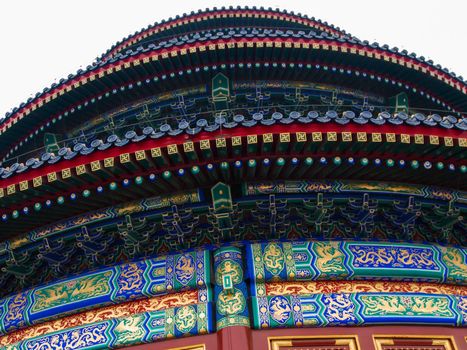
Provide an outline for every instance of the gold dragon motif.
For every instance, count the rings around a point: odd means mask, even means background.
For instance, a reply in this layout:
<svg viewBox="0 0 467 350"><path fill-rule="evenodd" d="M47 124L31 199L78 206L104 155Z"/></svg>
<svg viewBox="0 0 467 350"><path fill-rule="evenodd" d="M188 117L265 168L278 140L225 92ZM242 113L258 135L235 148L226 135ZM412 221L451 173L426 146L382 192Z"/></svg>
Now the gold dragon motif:
<svg viewBox="0 0 467 350"><path fill-rule="evenodd" d="M265 284L266 290L266 295L297 295L320 294L343 293L366 293L370 292L377 293L393 293L398 292L413 293L417 292L421 293L434 294L459 295L467 295L467 286L461 286L449 284L443 284L423 282L402 282L380 281L329 281L286 282L273 282Z"/></svg>
<svg viewBox="0 0 467 350"><path fill-rule="evenodd" d="M386 248L381 247L375 250L367 251L363 249L355 249L354 253L356 254L355 261L363 265L369 265L378 266L382 264L386 265L394 262L394 257L390 254Z"/></svg>
<svg viewBox="0 0 467 350"><path fill-rule="evenodd" d="M340 273L345 272L345 268L343 267L344 255L339 248L339 242L315 242L313 246L317 256L316 263L317 269L323 273Z"/></svg>
<svg viewBox="0 0 467 350"><path fill-rule="evenodd" d="M32 312L37 312L44 309L66 304L106 294L110 292L110 287L107 279L111 276L111 272L105 272L107 273L81 277L76 279L55 284L35 291L34 294L35 302L32 309Z"/></svg>
<svg viewBox="0 0 467 350"><path fill-rule="evenodd" d="M143 282L143 269L139 267L137 263L130 263L121 267L121 275L119 279L120 284L119 288L121 292L126 292L126 291L130 292L138 289L142 286Z"/></svg>
<svg viewBox="0 0 467 350"><path fill-rule="evenodd" d="M431 250L430 252L422 251L419 253L410 252L410 250L401 248L399 251L400 254L397 255L397 261L401 263L406 266L415 266L419 268L426 268L431 266L435 266L432 255Z"/></svg>
<svg viewBox="0 0 467 350"><path fill-rule="evenodd" d="M442 260L446 265L448 269L449 273L449 277L456 280L460 280L467 281L467 266L464 255L460 249L453 248L447 247L441 247L442 253Z"/></svg>
<svg viewBox="0 0 467 350"><path fill-rule="evenodd" d="M120 319L117 326L115 327L115 331L118 335L118 342L123 344L134 341L138 339L141 339L144 334L144 329L139 325L144 321L144 317L141 315Z"/></svg>
<svg viewBox="0 0 467 350"><path fill-rule="evenodd" d="M198 303L198 292L194 290L166 295L119 304L83 312L75 315L65 317L33 326L9 333L0 337L0 346L7 346L18 342L24 339L28 339L67 329L110 319L126 317L145 312L157 311L186 305L190 305Z"/></svg>
<svg viewBox="0 0 467 350"><path fill-rule="evenodd" d="M430 296L412 296L390 295L380 295L370 296L366 295L361 298L366 307L364 313L368 314L371 316L399 315L412 316L452 316L452 312L449 309L449 301L447 298Z"/></svg>
<svg viewBox="0 0 467 350"><path fill-rule="evenodd" d="M279 245L275 243L269 243L264 250L264 264L267 270L273 275L277 275L284 269L284 265L285 261L283 252Z"/></svg>

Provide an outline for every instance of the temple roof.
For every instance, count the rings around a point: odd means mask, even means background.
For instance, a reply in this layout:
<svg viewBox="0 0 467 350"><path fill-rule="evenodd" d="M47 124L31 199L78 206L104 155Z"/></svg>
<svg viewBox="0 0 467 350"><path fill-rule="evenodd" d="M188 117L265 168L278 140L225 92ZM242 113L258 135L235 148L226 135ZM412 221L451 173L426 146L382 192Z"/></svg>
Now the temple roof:
<svg viewBox="0 0 467 350"><path fill-rule="evenodd" d="M312 20L321 30L309 32L297 28L273 30L258 25L254 34L245 31L253 26L270 10L242 10L260 13L250 18L252 23L239 34L224 31L220 36L217 29L190 39L190 32L174 33L170 40L164 42L156 41L146 46L138 44L135 38L147 39L152 36L151 31L160 27L155 25L127 40L123 41L110 51L112 58L98 61L81 71L81 69L40 92L5 116L0 123L0 136L8 146L16 141L20 143L28 142L29 134L23 140L25 130L35 131L42 130L62 119L69 109L80 109L89 104L96 98L96 89L111 91L123 81L130 83L145 75L136 65L141 65L148 68L157 56L161 62L163 69L173 65L172 61L189 49L188 55L195 55L203 59L199 47L208 44L221 51L220 46L231 45L242 51L243 43L250 42L255 47L263 47L268 42L273 42L274 48L280 43L303 49L313 48L313 58L309 55L303 63L310 60L313 65L324 65L333 63L337 69L353 68L360 71L368 70L368 76L379 73L387 80L392 81L399 80L402 85L409 86L409 90L420 91L448 111L457 112L461 117L467 108L467 84L459 77L438 65L403 50L356 39L328 25ZM203 21L215 20L222 12L234 10L214 10L189 16L206 15ZM249 60L258 60L254 53L249 53L245 58ZM122 46L129 45L124 53L117 51ZM211 64L223 64L217 59L211 59ZM176 69L186 66L186 63L178 62ZM171 57L165 57L166 51L171 53ZM291 14L292 18L303 18ZM412 86L417 82L420 86ZM429 88L430 92L422 91Z"/></svg>
<svg viewBox="0 0 467 350"><path fill-rule="evenodd" d="M0 122L0 270L0 289L6 294L70 274L172 251L241 240L310 238L340 240L373 240L427 242L450 245L466 245L467 181L466 149L467 145L467 83L441 67L405 51L360 40L335 27L308 17L269 9L222 9L197 12L150 26L112 46L98 61L37 94ZM218 199L212 189L222 185L231 196Z"/></svg>
<svg viewBox="0 0 467 350"><path fill-rule="evenodd" d="M249 7L231 6L227 8L225 7L193 11L189 14L185 14L150 25L119 41L103 54L99 60L107 60L124 50L138 47L145 42L170 38L171 37L185 35L189 33L198 32L206 29L225 28L233 24L235 27L248 26L258 27L261 23L266 27L284 30L316 30L321 33L326 33L336 37L350 37L352 36L339 28L315 18L300 14L278 9Z"/></svg>

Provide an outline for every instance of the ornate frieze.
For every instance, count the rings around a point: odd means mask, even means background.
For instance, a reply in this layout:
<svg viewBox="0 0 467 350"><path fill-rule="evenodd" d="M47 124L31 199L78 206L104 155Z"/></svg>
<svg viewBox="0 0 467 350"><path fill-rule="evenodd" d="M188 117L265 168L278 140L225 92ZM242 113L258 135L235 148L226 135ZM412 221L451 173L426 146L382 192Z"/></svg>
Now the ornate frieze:
<svg viewBox="0 0 467 350"><path fill-rule="evenodd" d="M242 250L238 247L229 246L218 249L214 253L215 282L216 308L217 329L233 326L250 326L250 321L247 302L248 298L247 286L244 280L245 277Z"/></svg>
<svg viewBox="0 0 467 350"><path fill-rule="evenodd" d="M374 242L301 241L291 242L273 242L247 245L248 263L250 278L256 282L256 293L260 296L265 295L264 282L291 281L306 281L336 279L347 280L360 280L364 279L432 282L455 282L462 285L467 284L467 273L465 261L466 253L465 249L457 248L448 248L432 245Z"/></svg>
<svg viewBox="0 0 467 350"><path fill-rule="evenodd" d="M95 308L130 300L172 293L177 291L195 289L199 290L198 299L200 303L209 302L211 298L210 285L210 256L208 251L195 251L173 255L124 264L45 285L5 299L3 311L0 315L1 331L6 332L37 323L47 319L60 317L71 312L75 313L91 307Z"/></svg>
<svg viewBox="0 0 467 350"><path fill-rule="evenodd" d="M209 333L213 331L213 318L209 304L200 303L162 310L140 313L125 317L109 319L82 326L78 326L23 340L14 344L8 345L3 349L14 350L28 350L46 348L51 350L72 349L104 349L120 347L131 344L147 343L162 339L184 336Z"/></svg>
<svg viewBox="0 0 467 350"><path fill-rule="evenodd" d="M392 323L397 324L414 323L440 324L458 326L465 324L463 317L465 313L458 304L458 297L447 295L432 295L413 293L340 293L336 294L284 295L252 297L252 309L255 328L260 329L264 328L318 326L348 326L366 324L385 324Z"/></svg>

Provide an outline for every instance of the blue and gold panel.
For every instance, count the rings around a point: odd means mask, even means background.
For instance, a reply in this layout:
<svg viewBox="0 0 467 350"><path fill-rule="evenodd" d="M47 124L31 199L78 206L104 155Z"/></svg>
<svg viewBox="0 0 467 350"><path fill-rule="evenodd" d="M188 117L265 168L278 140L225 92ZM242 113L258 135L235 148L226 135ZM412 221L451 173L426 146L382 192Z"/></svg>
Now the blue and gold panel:
<svg viewBox="0 0 467 350"><path fill-rule="evenodd" d="M254 325L255 329L290 327L352 326L352 325L389 323L398 324L432 324L458 326L465 324L466 311L461 309L460 302L455 296L412 293L362 293L356 294L345 293L327 294L276 296L252 297L252 305Z"/></svg>
<svg viewBox="0 0 467 350"><path fill-rule="evenodd" d="M342 280L362 279L437 282L453 282L463 285L467 285L467 267L465 250L452 247L447 248L433 245L372 242L307 241L284 242L271 242L250 244L246 245L248 273L250 278L254 283L252 287L252 295L266 296L263 283L285 281Z"/></svg>
<svg viewBox="0 0 467 350"><path fill-rule="evenodd" d="M299 180L295 181L267 181L256 183L245 183L243 187L243 195L248 196L278 194L330 193L371 192L375 193L405 195L416 196L424 198L453 201L462 201L466 196L466 192L456 191L430 186L422 186L410 184L398 183L377 182L371 181L366 182L344 181L308 180Z"/></svg>
<svg viewBox="0 0 467 350"><path fill-rule="evenodd" d="M447 275L446 282L460 284L464 284L467 279L467 249L454 248L450 247L439 247L441 254L442 260L444 264L447 268Z"/></svg>
<svg viewBox="0 0 467 350"><path fill-rule="evenodd" d="M402 294L396 293L362 293L356 295L355 300L359 305L358 310L366 324L389 323L428 323L443 324L460 325L461 312L457 308L457 303L455 297L444 295L438 295L414 294L406 293Z"/></svg>
<svg viewBox="0 0 467 350"><path fill-rule="evenodd" d="M109 268L99 272L62 281L34 289L29 294L31 302L31 306L29 310L30 321L46 318L55 315L62 314L75 309L80 309L92 305L100 305L108 303L111 301L112 286L111 281L116 272L115 269ZM5 317L4 321L7 325L8 321Z"/></svg>
<svg viewBox="0 0 467 350"><path fill-rule="evenodd" d="M215 286L214 290L216 297L216 310L217 330L227 327L234 326L250 326L249 312L247 304L248 296L247 287L244 278L244 267L242 250L238 247L229 246L220 248L214 252Z"/></svg>
<svg viewBox="0 0 467 350"><path fill-rule="evenodd" d="M457 303L457 309L459 312L461 316L460 323L461 323L463 327L467 326L467 295L463 295L465 296L459 296L455 297L455 299Z"/></svg>
<svg viewBox="0 0 467 350"><path fill-rule="evenodd" d="M173 255L142 261L128 263L60 281L54 283L29 290L23 293L12 296L2 301L5 305L3 314L0 312L0 330L4 333L40 322L47 319L57 318L70 313L76 313L84 309L101 307L109 304L170 293L184 290L199 289L199 303L206 303L211 300L210 279L210 258L209 251L195 251L182 254Z"/></svg>
<svg viewBox="0 0 467 350"><path fill-rule="evenodd" d="M4 301L4 309L5 311L2 320L2 328L7 332L13 329L21 328L29 325L29 315L27 309L29 304L29 293L25 292L12 296L8 298Z"/></svg>
<svg viewBox="0 0 467 350"><path fill-rule="evenodd" d="M343 245L344 249L348 254L348 264L355 278L384 277L430 281L436 281L440 282L445 280L446 267L440 260L440 250L433 246L412 244L408 245L377 242L376 243L368 242L363 243L353 242L345 242Z"/></svg>
<svg viewBox="0 0 467 350"><path fill-rule="evenodd" d="M56 350L63 349L102 349L113 348L151 342L161 339L211 333L213 329L213 317L210 304L195 304L159 311L142 313L122 318L113 319L55 332L24 340L18 343L6 346L4 350L21 350L44 349Z"/></svg>
<svg viewBox="0 0 467 350"><path fill-rule="evenodd" d="M0 319L1 321L4 317L5 311L5 303L7 299L4 299L0 300ZM5 329L3 327L3 322L0 322L0 334L4 334L5 333Z"/></svg>

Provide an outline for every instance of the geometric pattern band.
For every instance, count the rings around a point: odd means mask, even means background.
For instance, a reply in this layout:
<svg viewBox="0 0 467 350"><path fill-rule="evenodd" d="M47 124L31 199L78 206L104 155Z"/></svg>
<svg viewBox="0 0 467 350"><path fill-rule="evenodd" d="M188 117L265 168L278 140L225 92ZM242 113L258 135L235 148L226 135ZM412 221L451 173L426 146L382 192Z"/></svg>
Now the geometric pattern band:
<svg viewBox="0 0 467 350"><path fill-rule="evenodd" d="M198 289L198 296L200 304L211 301L210 280L210 255L208 251L197 251L150 259L116 266L78 276L28 290L22 293L0 300L0 335L53 318L57 318L72 312L78 312L85 309L96 308L129 300L168 294L181 290Z"/></svg>

